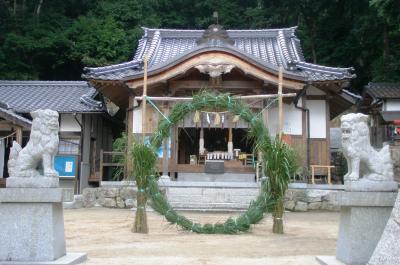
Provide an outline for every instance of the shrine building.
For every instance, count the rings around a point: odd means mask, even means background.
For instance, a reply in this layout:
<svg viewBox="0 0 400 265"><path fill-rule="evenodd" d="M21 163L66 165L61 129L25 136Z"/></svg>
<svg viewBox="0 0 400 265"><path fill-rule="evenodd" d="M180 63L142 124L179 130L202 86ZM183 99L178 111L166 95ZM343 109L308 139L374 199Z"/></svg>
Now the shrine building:
<svg viewBox="0 0 400 265"><path fill-rule="evenodd" d="M144 61L147 57L147 96L176 98L191 97L194 93L205 89L216 92L229 93L236 96L245 96L254 95L245 101L253 111L262 115L265 125L274 137L278 132L278 105L275 97L266 98L261 95L276 95L278 91L278 73L281 66L283 76L282 85L284 94L294 93L294 97L284 97L283 111L284 115L283 124L284 139L299 152L305 166L316 165L330 165L329 134L329 121L356 103L353 96L347 89L351 79L355 77L353 68L329 67L306 62L304 58L300 42L296 35L296 27L275 29L241 30L225 30L221 25L212 25L206 30L155 29L145 28L132 60L119 64L94 68L85 68L83 76L89 83L126 113L125 120L129 138L142 133L141 101L137 99L143 95L144 75ZM242 175L236 179L254 181L257 174L257 154L253 154L252 145L246 137L249 124L222 110L206 110L197 114L193 113L188 114L185 120L175 127L159 154L159 171L179 180L194 179L206 171L205 165L206 161L215 160L223 161L223 177L229 179L231 174ZM146 106L146 134L151 134L155 129L159 120L164 118L159 111L167 116L171 108L177 101L155 100ZM326 175L325 169L321 168L316 174Z"/></svg>

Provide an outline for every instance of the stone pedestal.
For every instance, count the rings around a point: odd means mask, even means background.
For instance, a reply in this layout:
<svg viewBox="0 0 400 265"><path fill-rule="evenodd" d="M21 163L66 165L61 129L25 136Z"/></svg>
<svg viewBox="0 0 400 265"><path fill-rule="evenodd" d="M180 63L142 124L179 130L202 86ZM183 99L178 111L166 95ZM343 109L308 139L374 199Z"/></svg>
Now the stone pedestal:
<svg viewBox="0 0 400 265"><path fill-rule="evenodd" d="M63 201L71 201L73 198L72 190L68 190L59 188L8 188L0 190L0 264L77 264L85 260L86 254L73 253L67 255L65 244L63 211L62 204Z"/></svg>
<svg viewBox="0 0 400 265"><path fill-rule="evenodd" d="M345 191L339 193L338 202L341 207L340 225L337 243L336 258L330 257L317 257L321 264L340 264L340 262L347 265L365 265L370 258L382 234L393 208L396 198L397 192L355 192Z"/></svg>

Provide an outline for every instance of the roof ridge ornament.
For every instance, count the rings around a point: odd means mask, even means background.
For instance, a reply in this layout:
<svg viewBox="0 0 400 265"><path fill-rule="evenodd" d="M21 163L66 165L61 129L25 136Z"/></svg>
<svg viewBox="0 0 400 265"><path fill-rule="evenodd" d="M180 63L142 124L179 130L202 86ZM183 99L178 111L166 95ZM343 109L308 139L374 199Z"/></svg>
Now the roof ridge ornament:
<svg viewBox="0 0 400 265"><path fill-rule="evenodd" d="M197 45L206 44L215 44L213 45L223 44L234 45L234 40L230 38L228 32L224 29L222 25L217 24L213 24L208 27L208 28L199 39L196 40Z"/></svg>

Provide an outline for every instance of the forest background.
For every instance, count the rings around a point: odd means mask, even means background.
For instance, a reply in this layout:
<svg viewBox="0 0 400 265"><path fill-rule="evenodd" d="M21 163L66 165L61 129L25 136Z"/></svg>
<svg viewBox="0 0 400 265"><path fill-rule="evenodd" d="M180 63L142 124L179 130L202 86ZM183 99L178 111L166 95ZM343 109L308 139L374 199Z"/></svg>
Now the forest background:
<svg viewBox="0 0 400 265"><path fill-rule="evenodd" d="M0 79L37 80L80 80L83 66L100 66L127 61L132 57L138 40L143 34L142 26L184 29L204 29L215 22L212 13L217 10L220 22L226 29L254 29L298 26L297 35L301 41L305 56L307 61L324 65L346 67L353 66L356 70L357 78L352 81L352 89L359 92L369 81L384 82L400 81L400 0L394 0L226 0L83 0L0 0Z"/></svg>

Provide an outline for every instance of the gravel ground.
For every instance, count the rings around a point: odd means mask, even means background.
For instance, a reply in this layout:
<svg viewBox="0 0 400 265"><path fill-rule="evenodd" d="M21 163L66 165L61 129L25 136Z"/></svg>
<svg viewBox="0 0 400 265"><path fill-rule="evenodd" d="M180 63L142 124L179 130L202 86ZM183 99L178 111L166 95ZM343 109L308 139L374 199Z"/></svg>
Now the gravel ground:
<svg viewBox="0 0 400 265"><path fill-rule="evenodd" d="M187 232L167 223L163 217L153 212L148 213L149 234L136 234L131 232L135 212L129 210L98 208L89 209L64 210L67 247L68 252L86 252L88 256L87 265L132 265L136 264L151 265L255 265L259 264L266 265L315 265L319 264L314 257L318 255L334 255L336 239L338 230L339 213L325 212L291 213L285 213L285 235L277 235L272 233L272 220L270 215L257 225L248 233L237 235L201 235ZM233 214L230 213L185 213L186 216L200 222L213 222L222 221Z"/></svg>

